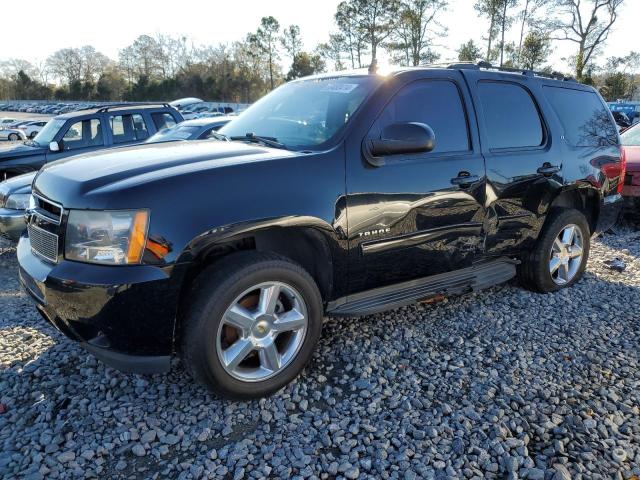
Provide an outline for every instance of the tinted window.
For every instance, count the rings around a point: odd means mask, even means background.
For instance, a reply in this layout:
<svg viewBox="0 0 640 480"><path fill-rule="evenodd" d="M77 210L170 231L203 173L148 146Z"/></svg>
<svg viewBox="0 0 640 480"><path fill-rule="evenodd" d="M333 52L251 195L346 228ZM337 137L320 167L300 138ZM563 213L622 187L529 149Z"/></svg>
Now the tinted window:
<svg viewBox="0 0 640 480"><path fill-rule="evenodd" d="M64 150L71 150L104 145L100 120L98 119L91 119L77 122L71 125L63 137L63 144Z"/></svg>
<svg viewBox="0 0 640 480"><path fill-rule="evenodd" d="M140 141L145 139L149 136L146 124L142 116L138 114L134 114L132 115L124 115L112 116L110 119L110 124L112 131L114 144L135 141Z"/></svg>
<svg viewBox="0 0 640 480"><path fill-rule="evenodd" d="M618 144L617 129L611 118L608 110L595 92L582 91L565 88L545 86L543 88L546 95L564 128L566 141L573 146L583 146L588 147L614 145Z"/></svg>
<svg viewBox="0 0 640 480"><path fill-rule="evenodd" d="M176 125L176 122L172 115L168 113L153 113L152 118L157 130L159 131L163 129L172 127L172 126Z"/></svg>
<svg viewBox="0 0 640 480"><path fill-rule="evenodd" d="M443 80L426 80L412 83L406 86L396 94L386 107L381 115L375 123L370 133L372 138L379 138L384 127L397 122L417 122L429 125L435 133L435 147L433 152L452 152L469 150L469 140L467 122L459 91L454 82Z"/></svg>
<svg viewBox="0 0 640 480"><path fill-rule="evenodd" d="M478 86L478 93L483 112L485 126L489 142L489 149L537 147L543 143L543 130L541 120L538 111L530 94L522 87L515 84L503 82L480 82Z"/></svg>

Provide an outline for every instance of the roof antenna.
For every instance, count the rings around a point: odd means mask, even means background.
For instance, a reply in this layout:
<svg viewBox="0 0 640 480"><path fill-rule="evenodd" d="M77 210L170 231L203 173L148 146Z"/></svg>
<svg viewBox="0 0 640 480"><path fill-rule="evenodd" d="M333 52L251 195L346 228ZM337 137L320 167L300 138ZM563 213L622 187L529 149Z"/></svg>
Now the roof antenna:
<svg viewBox="0 0 640 480"><path fill-rule="evenodd" d="M368 69L368 73L371 74L376 74L377 72L377 60L374 58L371 63Z"/></svg>

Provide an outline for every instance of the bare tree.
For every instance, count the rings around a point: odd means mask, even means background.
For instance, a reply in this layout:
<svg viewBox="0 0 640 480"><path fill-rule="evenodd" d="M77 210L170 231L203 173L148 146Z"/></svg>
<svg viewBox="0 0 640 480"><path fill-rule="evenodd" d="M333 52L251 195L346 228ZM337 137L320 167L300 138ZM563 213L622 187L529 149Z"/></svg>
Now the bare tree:
<svg viewBox="0 0 640 480"><path fill-rule="evenodd" d="M579 81L583 81L585 68L593 61L598 52L599 48L603 46L607 39L612 27L617 19L620 8L625 0L587 0L583 2L579 0L555 0L555 5L558 15L558 19L554 24L554 29L561 35L552 39L572 41L579 47L575 57L575 69L576 77Z"/></svg>
<svg viewBox="0 0 640 480"><path fill-rule="evenodd" d="M358 29L362 34L365 41L369 44L371 55L371 64L370 68L375 67L377 60L377 50L389 36L392 32L398 19L399 5L398 0L351 0L354 7L355 20Z"/></svg>
<svg viewBox="0 0 640 480"><path fill-rule="evenodd" d="M353 1L343 1L338 6L334 18L340 32L341 42L343 50L349 54L351 64L351 68L361 68L363 56L367 53L366 44L363 32L360 30L356 16L356 7ZM334 47L336 46L334 41Z"/></svg>
<svg viewBox="0 0 640 480"><path fill-rule="evenodd" d="M280 28L279 22L272 16L261 18L261 23L256 33L248 36L249 43L255 48L263 53L267 56L269 77L271 88L272 90L275 85L274 77L276 72L276 62L280 59L277 44L278 36Z"/></svg>
<svg viewBox="0 0 640 480"><path fill-rule="evenodd" d="M488 33L486 38L487 42L487 51L485 59L487 61L491 61L493 57L493 53L492 46L493 40L497 37L498 31L500 12L500 0L477 0L474 6L475 9L480 15L485 16L489 19L489 26Z"/></svg>
<svg viewBox="0 0 640 480"><path fill-rule="evenodd" d="M74 48L65 48L55 52L50 56L48 57L46 62L53 75L60 81L69 85L75 82L79 82L82 78L83 72L83 60L79 50Z"/></svg>

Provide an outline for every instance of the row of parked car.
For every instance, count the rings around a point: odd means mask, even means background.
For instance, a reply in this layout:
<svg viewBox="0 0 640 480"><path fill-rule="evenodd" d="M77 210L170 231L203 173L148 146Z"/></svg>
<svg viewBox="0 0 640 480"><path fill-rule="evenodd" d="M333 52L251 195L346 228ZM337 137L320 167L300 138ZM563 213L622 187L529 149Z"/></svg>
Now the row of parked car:
<svg viewBox="0 0 640 480"><path fill-rule="evenodd" d="M217 130L231 121L233 117L224 115L185 120L178 110L167 104L105 106L59 115L48 121L38 121L43 124L34 136L26 135L31 139L22 143L14 143L0 149L0 174L5 180L0 185L0 234L16 242L25 228L24 212L28 207L31 194L31 184L39 168L46 163L105 149L129 146L144 143L158 143L206 139L216 135ZM18 130L26 141L25 135L29 130ZM15 132L12 128L3 132Z"/></svg>

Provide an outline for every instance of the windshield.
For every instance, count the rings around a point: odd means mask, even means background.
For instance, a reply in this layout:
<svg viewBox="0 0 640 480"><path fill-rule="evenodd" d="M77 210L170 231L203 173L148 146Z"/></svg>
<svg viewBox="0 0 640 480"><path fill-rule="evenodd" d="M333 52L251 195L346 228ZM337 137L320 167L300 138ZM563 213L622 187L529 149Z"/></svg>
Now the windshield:
<svg viewBox="0 0 640 480"><path fill-rule="evenodd" d="M640 124L636 124L636 125L630 128L620 135L621 141L622 146L640 146Z"/></svg>
<svg viewBox="0 0 640 480"><path fill-rule="evenodd" d="M290 150L318 150L328 147L332 140L340 133L355 111L363 101L382 81L381 77L373 76L350 76L297 81L285 84L264 97L250 107L237 118L219 131L229 137L245 137L248 133L277 140Z"/></svg>
<svg viewBox="0 0 640 480"><path fill-rule="evenodd" d="M67 121L63 119L51 119L36 136L33 141L40 146L47 146L54 138L60 129Z"/></svg>
<svg viewBox="0 0 640 480"><path fill-rule="evenodd" d="M191 139L194 134L197 134L201 127L195 126L185 126L178 124L168 128L166 128L158 132L148 139L147 143L164 142L169 141L186 140Z"/></svg>

